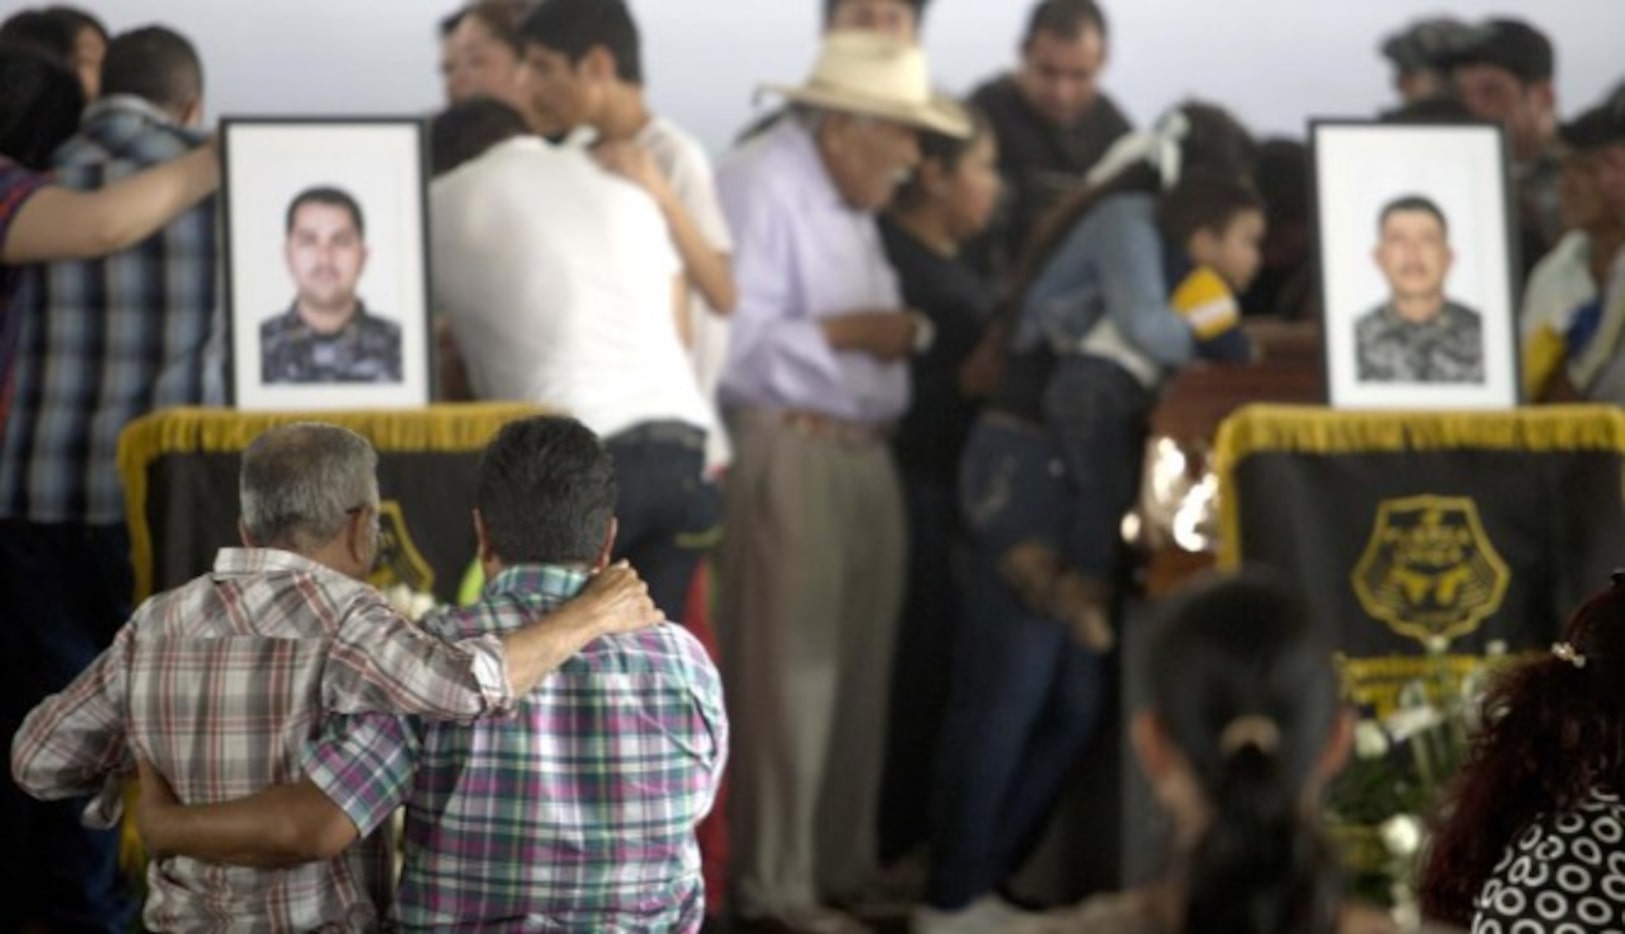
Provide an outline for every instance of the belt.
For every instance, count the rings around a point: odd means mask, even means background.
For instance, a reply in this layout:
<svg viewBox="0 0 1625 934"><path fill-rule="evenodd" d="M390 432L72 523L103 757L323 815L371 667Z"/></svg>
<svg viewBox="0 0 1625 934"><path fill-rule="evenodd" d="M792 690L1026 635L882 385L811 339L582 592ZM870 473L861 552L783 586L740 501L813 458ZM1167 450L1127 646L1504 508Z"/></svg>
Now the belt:
<svg viewBox="0 0 1625 934"><path fill-rule="evenodd" d="M870 423L842 419L816 412L801 410L788 410L779 413L779 421L787 427L805 436L848 444L867 444L882 443L889 439L895 426L889 422Z"/></svg>
<svg viewBox="0 0 1625 934"><path fill-rule="evenodd" d="M1008 411L992 408L986 408L981 412L981 417L986 423L1009 429L1044 437L1048 437L1048 433L1043 425Z"/></svg>
<svg viewBox="0 0 1625 934"><path fill-rule="evenodd" d="M668 443L703 451L706 444L706 432L699 427L683 422L669 420L639 423L604 440L607 445L643 443Z"/></svg>

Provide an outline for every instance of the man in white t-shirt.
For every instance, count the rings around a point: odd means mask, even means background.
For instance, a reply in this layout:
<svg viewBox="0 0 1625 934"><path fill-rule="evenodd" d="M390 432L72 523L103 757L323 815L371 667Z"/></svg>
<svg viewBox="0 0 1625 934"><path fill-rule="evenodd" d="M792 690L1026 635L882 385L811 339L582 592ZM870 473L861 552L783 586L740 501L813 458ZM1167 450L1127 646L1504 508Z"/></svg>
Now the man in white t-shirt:
<svg viewBox="0 0 1625 934"><path fill-rule="evenodd" d="M673 306L687 298L678 260L657 207L643 190L605 171L579 148L556 147L531 134L522 116L503 103L481 98L454 106L436 119L432 130L431 245L436 305L447 317L478 398L532 401L572 414L601 437L615 462L619 486L617 559L628 558L648 583L654 601L670 618L680 619L696 568L719 517L718 492L703 478L705 439L714 426L711 411L688 364L674 324Z"/></svg>
<svg viewBox="0 0 1625 934"><path fill-rule="evenodd" d="M680 313L678 323L707 399L713 399L727 351L727 316L738 299L730 265L732 239L716 193L711 160L697 139L667 118L652 113L645 101L639 35L634 19L623 0L548 0L526 18L524 29L532 104L546 135L595 140L592 150L602 165L642 185L659 203L693 294ZM713 449L714 465L720 452Z"/></svg>

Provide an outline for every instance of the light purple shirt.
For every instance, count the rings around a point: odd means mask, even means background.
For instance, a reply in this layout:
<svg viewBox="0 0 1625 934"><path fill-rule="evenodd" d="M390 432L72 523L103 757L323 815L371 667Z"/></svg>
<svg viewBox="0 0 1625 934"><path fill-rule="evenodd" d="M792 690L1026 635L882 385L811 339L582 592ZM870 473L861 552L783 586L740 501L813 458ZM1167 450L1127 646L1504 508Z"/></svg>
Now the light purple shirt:
<svg viewBox="0 0 1625 934"><path fill-rule="evenodd" d="M907 363L884 363L865 353L832 350L820 327L819 320L854 312L902 309L898 278L888 263L873 215L847 206L826 170L810 133L793 119L786 119L724 159L718 169L718 189L723 208L735 236L733 269L741 299L732 318L731 346L719 389L723 405L759 408L809 410L848 420L876 423L900 418L910 402Z"/></svg>

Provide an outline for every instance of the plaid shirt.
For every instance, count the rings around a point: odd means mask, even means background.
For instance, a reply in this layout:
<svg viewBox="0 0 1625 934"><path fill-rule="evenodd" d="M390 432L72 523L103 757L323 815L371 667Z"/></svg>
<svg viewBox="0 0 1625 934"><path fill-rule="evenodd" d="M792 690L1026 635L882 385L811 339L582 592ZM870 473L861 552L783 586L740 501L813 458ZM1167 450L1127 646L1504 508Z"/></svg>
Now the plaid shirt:
<svg viewBox="0 0 1625 934"><path fill-rule="evenodd" d="M404 621L368 586L287 551L227 549L220 551L213 572L144 603L106 651L62 693L50 697L32 712L14 740L12 770L22 789L42 800L101 793L86 813L86 823L108 827L119 817L121 779L133 769L132 748L148 756L186 804L231 800L301 778L304 752L318 737L327 714L399 710L463 720L512 706L499 640L487 634L451 646ZM332 860L279 871L230 868L179 857L152 864L145 922L154 930L225 931L365 930L374 928L389 897L388 846L379 834Z"/></svg>
<svg viewBox="0 0 1625 934"><path fill-rule="evenodd" d="M54 263L29 269L13 310L21 319L15 373L15 390L0 457L0 517L40 522L119 523L125 518L115 459L118 435L130 420L164 406L223 402L223 329L217 292L216 220L211 198L137 246L105 259ZM162 112L140 98L120 95L101 100L87 110L80 131L52 157L56 181L66 188L92 190L189 152L202 138L170 123Z"/></svg>
<svg viewBox="0 0 1625 934"><path fill-rule="evenodd" d="M677 626L666 626L598 640L570 659L521 702L517 716L460 727L395 716L334 717L305 771L366 833L382 825L397 806L407 804L405 871L397 897L399 920L410 930L664 932L697 930L703 918L704 893L694 827L710 808L726 756L727 728L718 674L698 641ZM432 628L449 638L514 629L538 609L545 612L581 590L586 575L553 566L510 567L489 584L482 603L438 619Z"/></svg>
<svg viewBox="0 0 1625 934"><path fill-rule="evenodd" d="M48 184L47 179L0 157L0 246L4 245L14 218L26 201L35 193ZM17 335L18 317L13 314L12 303L13 293L20 282L22 267L0 264L0 398L4 398ZM4 408L0 405L0 424L4 421Z"/></svg>

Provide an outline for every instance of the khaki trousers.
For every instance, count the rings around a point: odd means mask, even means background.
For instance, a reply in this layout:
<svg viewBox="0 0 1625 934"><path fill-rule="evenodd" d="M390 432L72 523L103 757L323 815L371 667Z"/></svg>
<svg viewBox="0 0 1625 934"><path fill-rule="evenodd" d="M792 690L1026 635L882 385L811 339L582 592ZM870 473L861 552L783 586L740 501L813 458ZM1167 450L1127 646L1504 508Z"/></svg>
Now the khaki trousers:
<svg viewBox="0 0 1625 934"><path fill-rule="evenodd" d="M779 916L855 890L870 880L876 868L876 815L884 746L888 681L905 574L905 521L895 466L885 441L827 438L787 424L776 413L746 410L735 417L736 458L726 486L726 536L721 553L720 621L733 741L733 852L739 912L748 917Z"/></svg>

